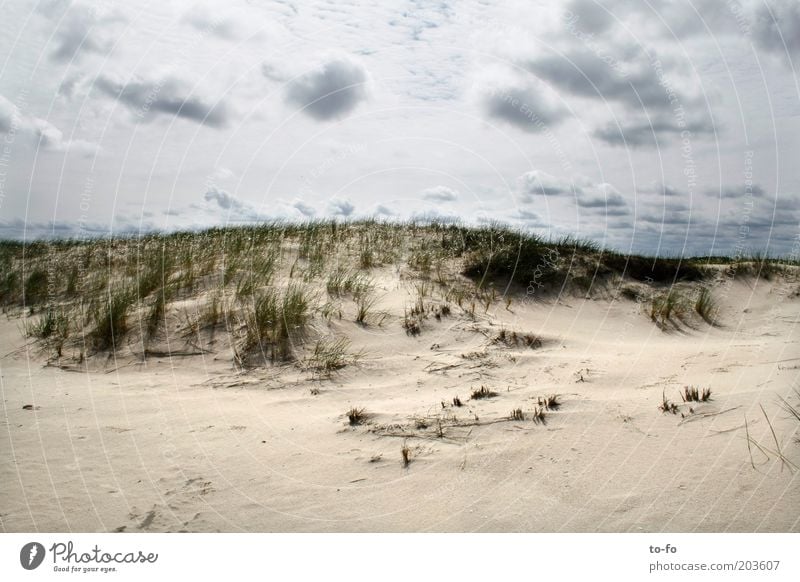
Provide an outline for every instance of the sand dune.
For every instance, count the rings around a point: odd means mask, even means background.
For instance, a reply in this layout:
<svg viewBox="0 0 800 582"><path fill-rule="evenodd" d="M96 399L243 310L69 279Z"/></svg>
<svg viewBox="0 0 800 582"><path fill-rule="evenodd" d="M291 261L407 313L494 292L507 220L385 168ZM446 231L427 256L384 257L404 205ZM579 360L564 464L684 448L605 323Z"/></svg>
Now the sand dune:
<svg viewBox="0 0 800 582"><path fill-rule="evenodd" d="M645 283L630 280L593 286L590 292L502 293L473 307L469 298L459 307L428 277L397 263L365 268L373 283L374 305L364 325L356 323L358 303L346 297L329 308L335 313L311 318L304 343L291 339L294 357L274 363L239 366L235 346L242 321L234 318L222 329L183 334L184 315L207 300L207 292L174 297L165 317L166 330L145 349L135 327L116 351L86 352L74 343L58 358L22 331L36 316L13 308L0 321L2 400L0 525L4 531L589 531L800 531L800 509L798 422L782 407L781 397L797 409L800 372L798 285L793 271L765 278L717 276L705 281L719 305L713 326L691 311L660 326L649 315L648 289ZM328 372L309 364L312 347L319 338L348 339L342 367ZM683 402L679 393L688 385L712 391L707 402ZM419 334L404 324L422 294ZM363 408L364 419L351 425L346 412ZM675 413L661 411L662 395L678 406ZM489 398L470 398L482 386L496 394ZM688 297L700 283L676 285ZM559 406L546 407L544 397L557 394ZM454 272L451 283L473 284ZM776 456L773 429L785 459ZM325 305L327 296L321 290L314 305ZM420 284L431 285L427 296L419 292ZM408 447L409 463L400 455Z"/></svg>

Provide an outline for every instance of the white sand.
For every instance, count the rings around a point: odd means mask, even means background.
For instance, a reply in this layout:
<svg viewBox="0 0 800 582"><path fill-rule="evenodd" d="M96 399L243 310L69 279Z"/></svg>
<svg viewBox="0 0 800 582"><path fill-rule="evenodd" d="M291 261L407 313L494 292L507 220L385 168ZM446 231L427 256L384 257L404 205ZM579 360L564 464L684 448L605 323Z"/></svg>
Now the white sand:
<svg viewBox="0 0 800 582"><path fill-rule="evenodd" d="M347 315L330 327L367 351L362 361L321 382L292 364L237 373L221 340L214 355L139 359L133 356L93 363L92 372L45 366L45 357L20 334L21 318L1 318L0 329L3 414L0 435L0 524L4 531L621 531L800 531L800 473L753 448L753 469L743 427L746 417L752 438L766 448L776 448L759 404L769 415L786 458L800 466L798 423L779 407L778 395L800 406L792 388L800 389L800 299L792 295L798 283L740 280L714 290L722 306L719 328L699 322L665 333L634 302L567 298L557 303L495 303L473 323L458 313L439 322L431 318L419 337L406 336L397 317L410 300L408 283L386 272L379 306L394 313L382 326L360 327ZM695 404L688 419L658 411L662 393L680 405L679 391L685 384L712 389L712 402ZM518 406L530 415L538 396L559 393L564 405L547 415L544 427L529 420L499 422ZM509 330L539 334L546 342L540 349L508 348L488 341L503 323ZM369 424L350 428L344 414L352 406L367 408ZM499 393L496 399L469 401L470 389L484 384ZM463 426L446 426L444 438L436 437L436 416L453 417ZM405 441L411 450L411 464L404 468L400 451ZM427 430L415 430L414 418L429 417ZM428 438L385 436L403 431L423 434ZM465 403L460 409L448 405L457 394Z"/></svg>

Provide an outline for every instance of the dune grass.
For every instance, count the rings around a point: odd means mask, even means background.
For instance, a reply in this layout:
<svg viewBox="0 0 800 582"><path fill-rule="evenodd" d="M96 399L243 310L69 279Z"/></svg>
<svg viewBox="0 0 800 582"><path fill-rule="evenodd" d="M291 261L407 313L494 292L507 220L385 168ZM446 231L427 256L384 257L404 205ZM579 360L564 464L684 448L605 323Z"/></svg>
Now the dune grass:
<svg viewBox="0 0 800 582"><path fill-rule="evenodd" d="M677 282L703 282L716 259L686 259L627 255L603 249L594 242L573 237L547 239L496 223L477 227L435 221L394 223L365 220L352 222L312 221L301 223L268 222L240 227L88 240L0 241L0 303L5 311L22 309L43 319L27 324L39 341L65 335L57 331L61 314L70 317L66 342L90 339L90 354L123 347L122 340L131 334L130 345L175 334L177 314L192 312L191 331L212 333L223 321L238 359L255 364L288 361L305 349L304 343L324 336L322 327L344 317L366 327L396 316L409 336L419 335L449 316L477 320L497 309L512 309L523 294L540 296L573 290L582 294L601 292L605 281L651 284L651 317L663 327L692 310L712 324L718 307L705 286L690 303L688 292L663 289ZM389 272L398 273L412 294L404 313L385 313L376 309L383 277ZM756 255L736 261L741 273L750 269L762 276L777 276L788 267L773 257ZM531 334L501 330L494 341L499 345L539 347L542 341ZM178 302L198 302L193 308Z"/></svg>

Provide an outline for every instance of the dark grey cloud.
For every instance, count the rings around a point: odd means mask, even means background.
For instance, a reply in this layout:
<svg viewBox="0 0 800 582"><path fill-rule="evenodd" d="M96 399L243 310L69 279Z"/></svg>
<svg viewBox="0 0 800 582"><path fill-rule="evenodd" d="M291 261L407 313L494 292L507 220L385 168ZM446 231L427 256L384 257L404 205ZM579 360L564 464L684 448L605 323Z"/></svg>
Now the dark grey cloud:
<svg viewBox="0 0 800 582"><path fill-rule="evenodd" d="M429 188L422 192L422 198L433 201L440 202L448 202L457 200L459 196L457 191L449 187L440 185L435 187Z"/></svg>
<svg viewBox="0 0 800 582"><path fill-rule="evenodd" d="M518 180L522 197L528 200L537 195L556 196L568 194L573 195L581 192L581 187L568 180L558 178L539 170L533 170L522 175Z"/></svg>
<svg viewBox="0 0 800 582"><path fill-rule="evenodd" d="M595 130L594 136L611 145L617 146L640 147L653 147L666 145L665 141L680 137L686 131L692 139L698 136L713 135L720 129L710 122L698 121L679 123L676 118L662 117L646 121L624 122L618 126L614 122Z"/></svg>
<svg viewBox="0 0 800 582"><path fill-rule="evenodd" d="M124 82L102 75L95 80L94 87L107 96L115 99L127 108L139 119L148 119L158 114L179 117L209 126L218 128L227 125L230 115L227 105L221 101L215 102L195 94L190 84L174 77L148 81L137 78Z"/></svg>
<svg viewBox="0 0 800 582"><path fill-rule="evenodd" d="M486 114L490 117L503 121L527 132L541 132L560 123L565 118L566 110L559 104L550 102L539 88L530 85L523 87L514 87L508 88L496 87L484 94L483 105Z"/></svg>
<svg viewBox="0 0 800 582"><path fill-rule="evenodd" d="M329 206L331 214L338 216L348 217L352 215L355 211L355 207L350 201L343 199L334 199L329 202Z"/></svg>
<svg viewBox="0 0 800 582"><path fill-rule="evenodd" d="M262 220L266 217L251 204L240 199L229 192L216 186L212 185L205 191L204 198L206 202L213 203L219 208L227 211L225 218L230 221L241 221L248 222Z"/></svg>
<svg viewBox="0 0 800 582"><path fill-rule="evenodd" d="M691 213L667 211L660 213L655 212L651 213L642 213L637 216L638 221L656 224L661 224L667 226L686 225L693 221L691 219Z"/></svg>
<svg viewBox="0 0 800 582"><path fill-rule="evenodd" d="M378 204L375 208L374 214L389 217L397 216L399 214L390 207L386 205L382 204Z"/></svg>
<svg viewBox="0 0 800 582"><path fill-rule="evenodd" d="M636 68L628 67L621 71L594 52L584 48L575 48L563 54L550 54L528 61L525 65L530 71L561 89L578 96L622 103L633 107L663 110L672 109L674 105L670 104L670 96L662 85L656 69L647 62L640 63ZM690 99L682 97L681 102L690 103Z"/></svg>
<svg viewBox="0 0 800 582"><path fill-rule="evenodd" d="M770 2L765 2L756 10L754 18L753 33L757 43L764 50L778 54L787 58L788 63L790 59L797 59L800 54L800 3L796 0L770 0Z"/></svg>
<svg viewBox="0 0 800 582"><path fill-rule="evenodd" d="M288 85L286 96L288 101L302 108L303 112L318 120L338 119L349 113L361 102L367 98L366 84L368 75L362 66L348 59L340 58L326 62L322 67L295 80Z"/></svg>
<svg viewBox="0 0 800 582"><path fill-rule="evenodd" d="M596 0L572 0L565 6L564 18L574 27L583 32L595 34L604 32L614 23L614 19L610 12L600 3Z"/></svg>
<svg viewBox="0 0 800 582"><path fill-rule="evenodd" d="M517 215L511 218L516 218L524 222L526 226L534 228L547 228L551 225L541 217L538 213L525 209L519 209L516 214Z"/></svg>
<svg viewBox="0 0 800 582"><path fill-rule="evenodd" d="M237 198L225 190L221 189L216 186L212 186L205 192L204 199L207 201L215 201L219 207L223 209L242 208L242 203Z"/></svg>
<svg viewBox="0 0 800 582"><path fill-rule="evenodd" d="M611 184L600 184L597 187L583 193L577 197L577 203L579 207L590 209L605 209L609 214L620 215L628 213L628 203L616 189ZM593 190L597 190L596 194L591 193Z"/></svg>
<svg viewBox="0 0 800 582"><path fill-rule="evenodd" d="M718 189L710 189L705 191L706 195L713 198L730 199L743 199L748 197L757 198L762 198L765 196L765 192L762 187L756 184L748 188L743 184L740 186L736 186L726 185Z"/></svg>

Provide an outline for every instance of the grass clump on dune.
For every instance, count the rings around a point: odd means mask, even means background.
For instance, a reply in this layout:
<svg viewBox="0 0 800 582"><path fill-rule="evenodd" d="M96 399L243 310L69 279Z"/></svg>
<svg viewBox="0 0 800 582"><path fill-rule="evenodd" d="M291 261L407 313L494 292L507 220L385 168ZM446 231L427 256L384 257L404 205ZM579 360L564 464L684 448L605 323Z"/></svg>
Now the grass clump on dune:
<svg viewBox="0 0 800 582"><path fill-rule="evenodd" d="M711 325L716 325L716 316L718 309L716 302L712 295L711 291L706 287L701 287L700 289L694 305L696 313L706 322Z"/></svg>
<svg viewBox="0 0 800 582"><path fill-rule="evenodd" d="M292 284L286 289L282 296L274 289L266 290L254 300L252 309L245 319L246 334L242 352L244 357L257 348L271 361L292 359L293 353L291 343L294 338L300 339L304 333L310 316L310 300L307 294L300 286Z"/></svg>
<svg viewBox="0 0 800 582"><path fill-rule="evenodd" d="M91 336L95 348L99 350L114 349L118 347L121 340L129 330L128 321L129 311L135 300L134 296L127 288L122 287L118 288L109 288L107 294L93 314L94 325Z"/></svg>
<svg viewBox="0 0 800 582"><path fill-rule="evenodd" d="M677 290L671 289L667 292L656 296L651 300L650 316L652 320L657 323L663 328L669 323L675 323L675 318L680 319L685 313L685 299Z"/></svg>
<svg viewBox="0 0 800 582"><path fill-rule="evenodd" d="M330 339L324 338L316 342L311 353L306 360L306 364L307 368L320 374L325 377L329 377L335 372L344 368L349 365L358 361L362 355L360 352L354 354L349 352L350 341L345 338Z"/></svg>

